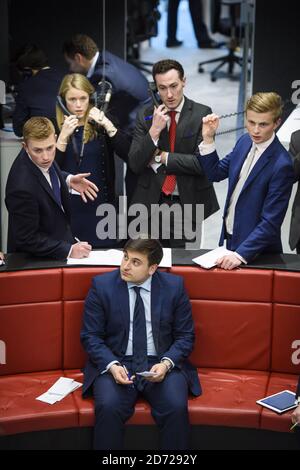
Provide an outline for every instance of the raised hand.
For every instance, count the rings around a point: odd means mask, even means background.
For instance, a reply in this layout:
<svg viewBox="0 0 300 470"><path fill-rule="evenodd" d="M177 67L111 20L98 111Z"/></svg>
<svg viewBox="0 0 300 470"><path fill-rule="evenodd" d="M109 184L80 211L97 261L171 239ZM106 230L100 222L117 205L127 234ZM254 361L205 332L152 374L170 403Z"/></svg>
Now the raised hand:
<svg viewBox="0 0 300 470"><path fill-rule="evenodd" d="M213 113L203 117L202 122L202 132L203 142L208 144L213 142L216 131L219 125L219 116Z"/></svg>

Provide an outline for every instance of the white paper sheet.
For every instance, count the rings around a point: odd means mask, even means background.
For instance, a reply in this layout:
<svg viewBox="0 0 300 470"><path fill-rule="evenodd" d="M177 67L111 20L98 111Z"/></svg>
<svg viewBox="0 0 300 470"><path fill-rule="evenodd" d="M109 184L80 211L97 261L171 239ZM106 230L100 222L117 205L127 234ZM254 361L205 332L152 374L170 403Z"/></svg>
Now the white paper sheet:
<svg viewBox="0 0 300 470"><path fill-rule="evenodd" d="M231 254L232 252L228 250L224 247L219 247L217 248L197 257L192 260L193 261L197 264L206 269L209 269L217 264L216 261L223 256L227 254Z"/></svg>
<svg viewBox="0 0 300 470"><path fill-rule="evenodd" d="M116 266L120 266L123 256L123 251L114 249L107 250L91 251L89 257L81 259L71 258L67 259L67 265L95 265ZM159 266L162 267L172 267L172 253L171 248L163 248L163 258Z"/></svg>

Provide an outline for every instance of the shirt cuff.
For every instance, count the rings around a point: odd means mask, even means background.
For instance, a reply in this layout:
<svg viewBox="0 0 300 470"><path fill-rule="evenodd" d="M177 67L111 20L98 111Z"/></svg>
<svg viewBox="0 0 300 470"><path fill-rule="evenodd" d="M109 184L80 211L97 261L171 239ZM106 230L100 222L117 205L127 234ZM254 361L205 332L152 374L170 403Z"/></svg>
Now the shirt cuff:
<svg viewBox="0 0 300 470"><path fill-rule="evenodd" d="M121 364L117 361L116 360L112 361L107 365L105 370L101 372L101 375L108 372L112 365L116 364L120 365Z"/></svg>
<svg viewBox="0 0 300 470"><path fill-rule="evenodd" d="M67 256L67 259L69 259L72 251L73 245L71 245L71 247Z"/></svg>
<svg viewBox="0 0 300 470"><path fill-rule="evenodd" d="M163 163L161 163L154 163L149 165L151 166L151 167L156 174L158 169L162 164Z"/></svg>
<svg viewBox="0 0 300 470"><path fill-rule="evenodd" d="M215 151L216 149L215 143L214 142L210 144L206 144L202 141L199 145L199 152L201 156L204 156L209 154Z"/></svg>
<svg viewBox="0 0 300 470"><path fill-rule="evenodd" d="M236 252L234 252L234 255L241 261L245 264L247 264L247 261L240 255Z"/></svg>
<svg viewBox="0 0 300 470"><path fill-rule="evenodd" d="M153 142L156 147L158 146L158 140L159 139L155 140L151 137L152 142Z"/></svg>
<svg viewBox="0 0 300 470"><path fill-rule="evenodd" d="M174 368L175 366L174 362L168 357L165 356L161 358L161 361L165 359L169 361L171 363L171 367L170 370Z"/></svg>
<svg viewBox="0 0 300 470"><path fill-rule="evenodd" d="M169 152L164 152L166 153L166 157L165 166L169 165L168 164L168 162Z"/></svg>
<svg viewBox="0 0 300 470"><path fill-rule="evenodd" d="M75 176L73 174L69 174L66 179L66 183L68 187L70 193L71 192L71 188L72 189L70 185L70 181L71 177Z"/></svg>

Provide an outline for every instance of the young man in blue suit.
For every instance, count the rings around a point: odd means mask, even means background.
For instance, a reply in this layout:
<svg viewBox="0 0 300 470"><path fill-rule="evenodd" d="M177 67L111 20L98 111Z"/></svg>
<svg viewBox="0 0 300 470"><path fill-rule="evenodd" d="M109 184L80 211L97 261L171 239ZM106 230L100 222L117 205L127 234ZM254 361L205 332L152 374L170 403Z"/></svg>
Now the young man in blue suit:
<svg viewBox="0 0 300 470"><path fill-rule="evenodd" d="M217 264L222 268L231 270L243 263L247 263L261 253L266 252L280 253L282 249L280 230L287 208L294 180L294 173L291 158L276 136L275 131L279 124L282 110L282 102L280 96L272 92L267 93L257 93L248 100L246 107L246 127L248 132L239 139L231 153L224 158L220 160L215 149L214 136L219 124L219 117L213 113L203 118L202 132L203 140L199 147L200 156L199 161L210 181L220 181L228 178L228 191L225 204L222 231L219 244L222 245L226 238L227 248L233 252L219 259Z"/></svg>
<svg viewBox="0 0 300 470"><path fill-rule="evenodd" d="M47 257L58 259L64 259L68 257L79 258L87 257L92 247L86 242L76 242L70 228L69 188L78 191L85 202L89 199L93 200L97 195L98 188L94 183L86 179L89 173L84 173L73 175L61 171L54 160L56 151L56 138L54 126L48 118L42 117L32 117L25 124L23 130L23 149L16 158L12 166L7 179L5 201L9 215L8 240L8 252L19 252L28 253L34 256Z"/></svg>
<svg viewBox="0 0 300 470"><path fill-rule="evenodd" d="M201 392L197 371L187 360L192 350L195 336L190 303L181 277L156 271L164 253L158 240L138 239L128 241L124 248L124 256L120 268L109 273L95 277L85 303L81 340L89 358L84 370L83 395L93 394L95 401L95 409L96 421L94 433L94 449L122 449L123 445L124 423L134 414L134 405L141 394L151 405L152 415L160 429L161 445L162 449L188 449L189 424L187 402L189 389L193 395L199 396ZM153 373L150 377L143 378L136 373L146 371Z"/></svg>

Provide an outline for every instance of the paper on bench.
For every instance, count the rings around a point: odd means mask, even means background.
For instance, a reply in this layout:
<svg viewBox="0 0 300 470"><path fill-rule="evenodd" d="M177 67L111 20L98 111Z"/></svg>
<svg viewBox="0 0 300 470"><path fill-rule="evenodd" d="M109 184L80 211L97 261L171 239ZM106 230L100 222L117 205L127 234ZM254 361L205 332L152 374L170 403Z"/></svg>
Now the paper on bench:
<svg viewBox="0 0 300 470"><path fill-rule="evenodd" d="M47 391L35 399L49 404L53 404L58 401L60 401L64 398L70 393L78 388L83 385L73 379L64 377L60 377Z"/></svg>
<svg viewBox="0 0 300 470"><path fill-rule="evenodd" d="M80 259L72 258L68 258L67 264L72 265L97 265L116 266L120 266L123 256L123 250L110 249L109 250L91 251L88 257ZM163 248L163 258L159 266L162 267L172 267L172 255L171 248Z"/></svg>
<svg viewBox="0 0 300 470"><path fill-rule="evenodd" d="M223 256L230 254L232 254L232 252L224 247L219 247L217 248L197 257L192 260L193 261L197 264L206 269L208 269L214 266L216 266L216 261Z"/></svg>

